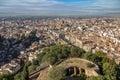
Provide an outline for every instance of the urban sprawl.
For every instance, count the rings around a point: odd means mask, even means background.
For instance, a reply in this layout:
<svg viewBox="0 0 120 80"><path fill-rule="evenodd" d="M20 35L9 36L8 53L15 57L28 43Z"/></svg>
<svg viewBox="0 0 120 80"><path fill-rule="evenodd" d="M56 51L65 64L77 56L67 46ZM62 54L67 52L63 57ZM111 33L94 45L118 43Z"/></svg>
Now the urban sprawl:
<svg viewBox="0 0 120 80"><path fill-rule="evenodd" d="M93 53L97 51L102 51L108 55L108 57L115 60L118 65L120 62L120 18L87 18L83 19L77 18L45 18L38 19L40 18L32 19L33 18L25 19L6 19L4 18L0 20L0 73L12 73L18 71L23 65L26 61L31 61L36 58L36 55L41 53L44 48L52 45L59 44L71 44L78 47L82 48L88 52L93 52Z"/></svg>

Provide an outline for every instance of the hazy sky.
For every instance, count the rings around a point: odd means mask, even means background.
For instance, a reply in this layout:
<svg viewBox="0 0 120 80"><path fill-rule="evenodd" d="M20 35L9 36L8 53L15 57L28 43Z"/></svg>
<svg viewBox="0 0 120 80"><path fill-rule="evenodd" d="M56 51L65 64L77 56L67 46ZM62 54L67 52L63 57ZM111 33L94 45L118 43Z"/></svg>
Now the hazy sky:
<svg viewBox="0 0 120 80"><path fill-rule="evenodd" d="M54 15L119 15L120 17L120 0L0 0L0 16L6 16L27 15L49 15L47 16Z"/></svg>

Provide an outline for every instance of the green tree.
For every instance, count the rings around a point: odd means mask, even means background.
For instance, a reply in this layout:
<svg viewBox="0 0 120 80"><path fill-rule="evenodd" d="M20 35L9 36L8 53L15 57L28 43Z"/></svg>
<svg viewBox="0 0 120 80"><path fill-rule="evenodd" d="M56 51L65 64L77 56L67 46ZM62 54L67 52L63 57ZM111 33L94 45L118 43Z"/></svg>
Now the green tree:
<svg viewBox="0 0 120 80"><path fill-rule="evenodd" d="M85 52L84 50L77 47L71 47L71 51L70 49L71 52L70 57L82 57Z"/></svg>
<svg viewBox="0 0 120 80"><path fill-rule="evenodd" d="M102 60L102 64L107 63L105 62L110 62L110 59L106 57L105 56Z"/></svg>
<svg viewBox="0 0 120 80"><path fill-rule="evenodd" d="M29 66L32 64L31 61L28 61L27 64Z"/></svg>
<svg viewBox="0 0 120 80"><path fill-rule="evenodd" d="M9 80L7 78L3 78L2 80Z"/></svg>
<svg viewBox="0 0 120 80"><path fill-rule="evenodd" d="M32 64L34 65L38 65L39 63L39 61L35 59L33 59Z"/></svg>
<svg viewBox="0 0 120 80"><path fill-rule="evenodd" d="M17 73L14 77L14 80L21 80L21 73Z"/></svg>
<svg viewBox="0 0 120 80"><path fill-rule="evenodd" d="M85 73L82 73L77 76L79 76L79 80L86 80L87 77L86 77Z"/></svg>
<svg viewBox="0 0 120 80"><path fill-rule="evenodd" d="M49 52L44 50L43 52L38 54L37 57L38 62L39 60L39 65L41 63L44 56L45 56L46 52Z"/></svg>
<svg viewBox="0 0 120 80"><path fill-rule="evenodd" d="M0 80L13 80L14 79L13 74L0 74Z"/></svg>
<svg viewBox="0 0 120 80"><path fill-rule="evenodd" d="M4 76L4 74L0 74L0 80L2 80Z"/></svg>
<svg viewBox="0 0 120 80"><path fill-rule="evenodd" d="M84 58L93 62L99 65L101 65L102 58L101 58L94 54L90 53L85 53L83 57Z"/></svg>
<svg viewBox="0 0 120 80"><path fill-rule="evenodd" d="M120 80L120 64L118 65L117 66L117 80Z"/></svg>
<svg viewBox="0 0 120 80"><path fill-rule="evenodd" d="M29 80L29 73L27 64L26 63L23 69L21 77L22 77L22 80Z"/></svg>
<svg viewBox="0 0 120 80"><path fill-rule="evenodd" d="M105 75L106 75L108 80L116 80L117 74L117 69L116 71L117 67L115 64L111 64L107 62L103 64L103 71Z"/></svg>
<svg viewBox="0 0 120 80"><path fill-rule="evenodd" d="M71 47L71 52L70 57L78 57L78 49L74 47Z"/></svg>
<svg viewBox="0 0 120 80"><path fill-rule="evenodd" d="M105 75L106 79L109 80L117 80L115 76L109 75Z"/></svg>
<svg viewBox="0 0 120 80"><path fill-rule="evenodd" d="M58 56L57 58L56 53L52 52L54 53L47 53L43 56L42 61L42 62L46 62L51 66L55 64L58 60ZM58 54L59 54L59 53L58 52Z"/></svg>
<svg viewBox="0 0 120 80"><path fill-rule="evenodd" d="M29 66L28 70L29 68L29 72L32 72L36 70L37 66L38 65L33 65Z"/></svg>
<svg viewBox="0 0 120 80"><path fill-rule="evenodd" d="M47 61L50 65L54 65L57 61L57 58L56 57L52 57L52 56L48 58Z"/></svg>
<svg viewBox="0 0 120 80"><path fill-rule="evenodd" d="M106 57L106 54L105 53L101 51L99 51L95 52L96 55L100 57Z"/></svg>

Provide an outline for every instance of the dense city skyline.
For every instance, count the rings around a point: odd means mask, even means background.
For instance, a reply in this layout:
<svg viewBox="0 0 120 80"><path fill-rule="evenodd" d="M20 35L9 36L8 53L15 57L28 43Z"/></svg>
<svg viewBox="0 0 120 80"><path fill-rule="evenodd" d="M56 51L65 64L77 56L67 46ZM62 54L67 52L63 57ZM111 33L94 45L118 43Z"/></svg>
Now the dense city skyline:
<svg viewBox="0 0 120 80"><path fill-rule="evenodd" d="M102 15L106 16L104 15L120 16L120 1L118 0L0 0L0 16L8 16L25 15L45 15L43 16L48 15L46 16L61 15L65 16L68 15L80 15L78 16L83 15Z"/></svg>

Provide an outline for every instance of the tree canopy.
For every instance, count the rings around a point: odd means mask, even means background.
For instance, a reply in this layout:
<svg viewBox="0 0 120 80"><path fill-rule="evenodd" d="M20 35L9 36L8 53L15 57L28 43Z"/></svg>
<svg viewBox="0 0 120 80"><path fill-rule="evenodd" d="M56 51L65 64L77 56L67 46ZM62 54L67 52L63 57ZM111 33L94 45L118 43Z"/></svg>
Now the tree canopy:
<svg viewBox="0 0 120 80"><path fill-rule="evenodd" d="M54 64L62 59L65 59L71 57L82 57L85 52L84 50L77 47L74 47L66 45L54 45L56 46L52 46L48 48L47 47L44 51L43 49L43 53L39 54L37 58L39 62L43 62L47 61L49 64L54 65Z"/></svg>

